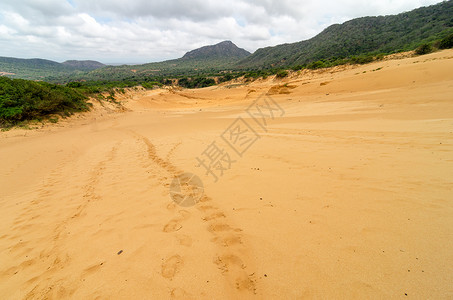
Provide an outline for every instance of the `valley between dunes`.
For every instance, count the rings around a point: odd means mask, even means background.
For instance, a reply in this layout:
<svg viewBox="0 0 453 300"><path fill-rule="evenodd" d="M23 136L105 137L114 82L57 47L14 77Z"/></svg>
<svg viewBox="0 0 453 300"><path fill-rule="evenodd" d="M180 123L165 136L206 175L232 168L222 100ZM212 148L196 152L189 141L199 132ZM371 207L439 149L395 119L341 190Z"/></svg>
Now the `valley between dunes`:
<svg viewBox="0 0 453 300"><path fill-rule="evenodd" d="M196 90L175 90L129 91L119 99L126 109L122 112L96 104L93 111L35 130L14 129L0 134L0 299L238 299L452 299L453 293L453 49L422 56L381 61L361 66L345 66L332 69L302 72L281 80L270 78L249 83L237 82ZM171 200L169 190L173 178L182 172L192 172L201 178L205 194L195 206L181 207ZM222 174L217 170L218 181L198 163L213 143L231 158L220 161L226 168ZM238 155L221 137L234 137L229 130L236 121L249 126L248 136L239 147L253 138L254 143ZM272 105L271 112L261 105L263 118L252 119L246 110L258 99Z"/></svg>

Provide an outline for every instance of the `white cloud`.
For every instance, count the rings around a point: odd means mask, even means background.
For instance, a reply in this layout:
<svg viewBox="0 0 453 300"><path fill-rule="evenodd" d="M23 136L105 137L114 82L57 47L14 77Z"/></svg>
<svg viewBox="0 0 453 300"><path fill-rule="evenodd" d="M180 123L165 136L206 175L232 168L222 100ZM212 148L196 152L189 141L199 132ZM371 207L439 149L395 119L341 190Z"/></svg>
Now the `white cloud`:
<svg viewBox="0 0 453 300"><path fill-rule="evenodd" d="M258 48L282 43L299 41L313 36L329 25L362 16L394 14L425 5L429 5L440 2L440 0L383 0L376 3L362 0L235 0L228 1L208 0L68 0L1 0L0 5L0 56L29 57L38 57L62 61L68 59L94 59L104 62L130 62L141 63L181 57L185 52L201 46L227 40L231 40L239 46L253 52Z"/></svg>

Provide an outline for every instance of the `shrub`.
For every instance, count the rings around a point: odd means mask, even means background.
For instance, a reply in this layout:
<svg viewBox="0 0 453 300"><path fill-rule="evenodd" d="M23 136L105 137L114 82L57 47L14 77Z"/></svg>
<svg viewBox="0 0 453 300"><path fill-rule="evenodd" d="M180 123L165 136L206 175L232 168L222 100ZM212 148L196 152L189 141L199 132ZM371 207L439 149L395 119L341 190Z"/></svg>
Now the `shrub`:
<svg viewBox="0 0 453 300"><path fill-rule="evenodd" d="M141 83L142 87L146 88L147 89L152 89L156 87L161 87L162 85L161 83L154 81L151 81L147 82L143 82ZM170 83L171 85L171 80Z"/></svg>
<svg viewBox="0 0 453 300"><path fill-rule="evenodd" d="M201 88L211 86L216 84L215 80L213 78L203 77L197 77L191 78L183 77L178 80L178 85L185 88Z"/></svg>
<svg viewBox="0 0 453 300"><path fill-rule="evenodd" d="M58 117L52 117L48 119L50 120L49 121L52 123L57 123L58 121Z"/></svg>
<svg viewBox="0 0 453 300"><path fill-rule="evenodd" d="M353 56L350 61L355 64L365 64L373 61L374 59L374 57L369 55L362 55L360 56Z"/></svg>
<svg viewBox="0 0 453 300"><path fill-rule="evenodd" d="M415 51L416 54L418 55L422 55L430 53L433 51L432 45L430 44L422 44L422 45L418 47Z"/></svg>
<svg viewBox="0 0 453 300"><path fill-rule="evenodd" d="M70 82L66 84L67 87L76 88L82 87L82 83L78 82Z"/></svg>
<svg viewBox="0 0 453 300"><path fill-rule="evenodd" d="M326 67L325 63L322 61L318 61L311 63L306 67L310 69L315 69L324 68Z"/></svg>
<svg viewBox="0 0 453 300"><path fill-rule="evenodd" d="M288 72L285 70L281 70L276 73L276 78L283 78L288 76Z"/></svg>
<svg viewBox="0 0 453 300"><path fill-rule="evenodd" d="M51 114L65 113L66 114L78 111L85 111L89 109L89 104L86 102L87 98L74 89L43 82L37 82L19 79L11 79L4 77L0 77L0 126L9 126L25 120L40 119Z"/></svg>
<svg viewBox="0 0 453 300"><path fill-rule="evenodd" d="M444 49L453 48L453 34L450 34L450 35L441 40L439 44L439 49Z"/></svg>

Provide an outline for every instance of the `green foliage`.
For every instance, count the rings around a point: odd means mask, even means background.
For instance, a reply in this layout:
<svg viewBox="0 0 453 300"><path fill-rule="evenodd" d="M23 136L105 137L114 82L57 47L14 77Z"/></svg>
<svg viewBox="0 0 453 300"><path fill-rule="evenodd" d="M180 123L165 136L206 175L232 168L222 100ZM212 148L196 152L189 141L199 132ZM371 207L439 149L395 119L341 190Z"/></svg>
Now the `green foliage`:
<svg viewBox="0 0 453 300"><path fill-rule="evenodd" d="M78 88L82 86L82 83L80 82L70 82L66 84L67 87L76 88Z"/></svg>
<svg viewBox="0 0 453 300"><path fill-rule="evenodd" d="M178 80L178 85L182 87L189 88L199 88L211 86L216 84L215 80L213 78L201 77L187 78L189 77L183 77Z"/></svg>
<svg viewBox="0 0 453 300"><path fill-rule="evenodd" d="M327 65L322 61L317 61L312 63L311 63L307 65L307 68L310 69L318 69L327 67Z"/></svg>
<svg viewBox="0 0 453 300"><path fill-rule="evenodd" d="M351 57L349 61L353 64L364 64L372 62L374 59L375 58L371 55L362 55L358 56L355 56Z"/></svg>
<svg viewBox="0 0 453 300"><path fill-rule="evenodd" d="M51 123L57 123L58 121L58 117L50 117L49 120Z"/></svg>
<svg viewBox="0 0 453 300"><path fill-rule="evenodd" d="M85 111L89 109L86 97L75 90L74 89L43 82L36 82L19 79L11 79L4 77L0 77L0 126L8 126L16 124L21 121L35 119L39 119L54 114L58 114L67 115L79 111Z"/></svg>
<svg viewBox="0 0 453 300"><path fill-rule="evenodd" d="M277 78L283 78L288 76L288 71L284 70L281 70L277 72L276 77Z"/></svg>
<svg viewBox="0 0 453 300"><path fill-rule="evenodd" d="M162 83L155 81L152 81L148 82L143 82L141 83L142 87L146 88L147 89L152 89L158 87L162 87L163 85ZM168 83L171 84L171 81Z"/></svg>
<svg viewBox="0 0 453 300"><path fill-rule="evenodd" d="M303 69L306 67L303 65L296 65L291 68L293 71L298 71Z"/></svg>
<svg viewBox="0 0 453 300"><path fill-rule="evenodd" d="M439 44L439 49L444 49L453 48L453 33L452 33L441 40Z"/></svg>
<svg viewBox="0 0 453 300"><path fill-rule="evenodd" d="M431 53L433 50L433 48L431 44L424 44L420 46L414 52L418 55L422 55Z"/></svg>

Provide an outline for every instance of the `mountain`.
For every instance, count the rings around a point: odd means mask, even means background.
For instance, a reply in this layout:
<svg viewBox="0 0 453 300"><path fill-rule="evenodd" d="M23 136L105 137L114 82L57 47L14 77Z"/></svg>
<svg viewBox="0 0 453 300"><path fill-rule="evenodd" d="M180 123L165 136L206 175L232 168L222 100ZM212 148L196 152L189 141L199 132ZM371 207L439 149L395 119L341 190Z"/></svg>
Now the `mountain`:
<svg viewBox="0 0 453 300"><path fill-rule="evenodd" d="M34 80L47 78L49 76L63 76L79 72L92 70L104 66L103 64L93 61L67 61L63 63L59 63L54 61L42 59L26 59L7 57L0 57L0 75L5 75L10 77Z"/></svg>
<svg viewBox="0 0 453 300"><path fill-rule="evenodd" d="M141 65L137 67L142 68L150 68L155 70L158 69L162 73L174 73L174 71L183 71L204 70L222 70L229 67L244 58L250 55L250 52L238 47L230 41L224 41L217 44L202 47L188 52L182 57L177 59L160 62ZM136 69L136 66L131 66Z"/></svg>
<svg viewBox="0 0 453 300"><path fill-rule="evenodd" d="M250 55L250 52L240 48L230 41L224 41L217 44L206 46L187 52L181 58L159 62L137 65L110 66L94 70L86 74L76 75L65 79L65 81L72 80L134 80L138 78L158 76L170 76L191 75L199 73L217 72L228 69L242 59ZM55 78L57 81L62 79Z"/></svg>
<svg viewBox="0 0 453 300"><path fill-rule="evenodd" d="M77 60L68 60L62 63L63 65L71 67L78 70L85 71L89 71L104 67L105 65L99 62L90 60L81 60L83 61Z"/></svg>
<svg viewBox="0 0 453 300"><path fill-rule="evenodd" d="M453 1L449 0L438 4L391 16L365 17L351 20L340 25L336 24L329 27L316 36L309 40L259 49L254 53L238 63L237 67L246 69L301 65L325 59L350 57L355 55L387 53L403 50L412 50L422 43L428 42L442 38L453 32Z"/></svg>
<svg viewBox="0 0 453 300"><path fill-rule="evenodd" d="M222 59L226 58L239 59L244 58L250 55L251 53L243 49L238 47L230 41L224 41L217 44L209 46L205 46L188 52L182 57L182 60L193 60L191 59L201 60Z"/></svg>

